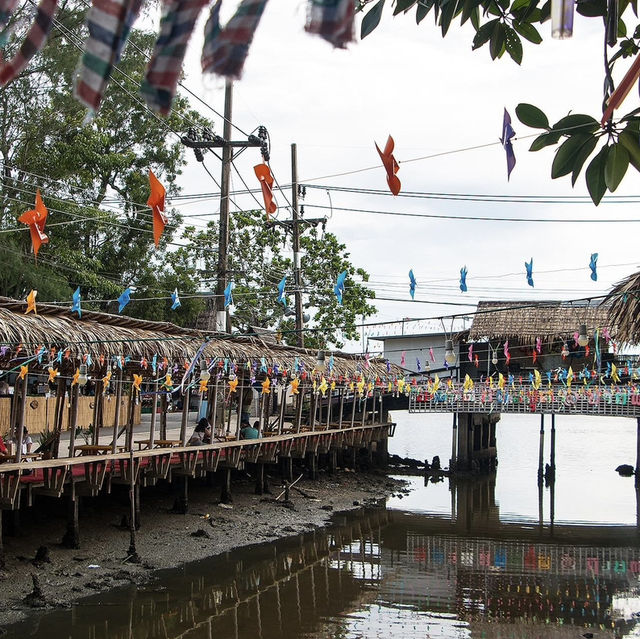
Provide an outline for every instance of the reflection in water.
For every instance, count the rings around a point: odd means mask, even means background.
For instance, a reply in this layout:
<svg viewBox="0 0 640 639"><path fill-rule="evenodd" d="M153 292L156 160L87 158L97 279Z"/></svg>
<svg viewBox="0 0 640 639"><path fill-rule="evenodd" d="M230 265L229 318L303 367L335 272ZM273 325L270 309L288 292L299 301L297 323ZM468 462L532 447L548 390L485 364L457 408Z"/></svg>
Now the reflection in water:
<svg viewBox="0 0 640 639"><path fill-rule="evenodd" d="M494 478L472 483L452 483L452 516L428 516L382 509L340 517L331 529L235 552L189 565L178 571L162 571L155 587L137 590L133 586L88 600L68 611L37 616L11 629L7 637L71 637L75 639L210 639L214 637L240 639L400 637L432 637L512 639L579 637L588 628L600 637L620 637L633 631L632 614L637 612L640 555L633 527L540 526L501 522L494 494Z"/></svg>

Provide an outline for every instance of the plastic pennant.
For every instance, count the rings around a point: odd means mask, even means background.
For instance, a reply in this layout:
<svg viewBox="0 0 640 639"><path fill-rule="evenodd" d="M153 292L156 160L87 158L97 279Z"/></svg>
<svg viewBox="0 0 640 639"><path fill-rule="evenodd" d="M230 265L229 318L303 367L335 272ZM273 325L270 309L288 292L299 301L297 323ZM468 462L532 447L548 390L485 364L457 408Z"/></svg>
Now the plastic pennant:
<svg viewBox="0 0 640 639"><path fill-rule="evenodd" d="M178 288L175 288L174 292L171 295L172 304L171 306L171 310L177 310L180 306L181 308L181 302L179 298Z"/></svg>
<svg viewBox="0 0 640 639"><path fill-rule="evenodd" d="M168 221L165 213L164 215L166 190L156 177L153 171L149 170L150 194L146 204L152 209L153 215L153 227L154 241L156 248L159 244L160 238Z"/></svg>
<svg viewBox="0 0 640 639"><path fill-rule="evenodd" d="M394 148L394 141L391 135L389 135L383 152L374 141L374 143L377 151L381 159L387 175L387 183L392 195L397 196L401 189L401 183L396 174L399 172L399 165L393 154Z"/></svg>
<svg viewBox="0 0 640 639"><path fill-rule="evenodd" d="M263 197L267 221L269 221L271 215L277 211L277 206L273 194L273 190L274 178L268 165L264 162L255 166L254 167L254 172L260 183Z"/></svg>
<svg viewBox="0 0 640 639"><path fill-rule="evenodd" d="M36 193L35 204L34 209L24 212L17 220L29 226L30 233L34 254L36 259L42 244L48 243L49 239L44 230L48 214L48 211L41 197L39 188Z"/></svg>
<svg viewBox="0 0 640 639"><path fill-rule="evenodd" d="M590 257L590 261L589 266L591 272L590 275L590 279L593 281L597 281L597 265L598 253L592 253Z"/></svg>
<svg viewBox="0 0 640 639"><path fill-rule="evenodd" d="M79 285L72 295L72 302L71 313L77 312L79 319L82 315L81 304L81 291Z"/></svg>
<svg viewBox="0 0 640 639"><path fill-rule="evenodd" d="M233 298L232 293L234 286L235 286L233 282L229 282L224 290L224 307L225 309L232 305L233 305Z"/></svg>
<svg viewBox="0 0 640 639"><path fill-rule="evenodd" d="M287 301L285 293L285 289L287 277L285 275L279 283L277 287L278 295L277 302L282 303L285 308L287 307Z"/></svg>
<svg viewBox="0 0 640 639"><path fill-rule="evenodd" d="M347 271L345 270L338 275L334 289L334 293L336 297L339 304L342 305L343 303L343 296L345 289L345 280L347 276Z"/></svg>
<svg viewBox="0 0 640 639"><path fill-rule="evenodd" d="M511 124L511 117L505 107L503 117L502 134L500 140L505 151L506 155L508 180L512 171L516 164L516 159L511 140L515 137L515 132Z"/></svg>
<svg viewBox="0 0 640 639"><path fill-rule="evenodd" d="M417 282L414 275L412 268L409 272L410 287L409 288L410 293L412 300L414 299Z"/></svg>
<svg viewBox="0 0 640 639"><path fill-rule="evenodd" d="M26 298L27 306L25 314L32 312L37 315L36 303L37 291L38 290L32 289Z"/></svg>
<svg viewBox="0 0 640 639"><path fill-rule="evenodd" d="M117 301L118 301L119 305L118 313L121 313L128 304L129 304L130 300L131 291L128 286L119 297Z"/></svg>
<svg viewBox="0 0 640 639"><path fill-rule="evenodd" d="M534 284L532 276L533 261L532 257L529 263L525 262L526 275L526 279L529 286L534 287Z"/></svg>
<svg viewBox="0 0 640 639"><path fill-rule="evenodd" d="M467 273L468 273L466 265L460 269L460 281L459 285L461 292L467 292L467 288L466 279Z"/></svg>

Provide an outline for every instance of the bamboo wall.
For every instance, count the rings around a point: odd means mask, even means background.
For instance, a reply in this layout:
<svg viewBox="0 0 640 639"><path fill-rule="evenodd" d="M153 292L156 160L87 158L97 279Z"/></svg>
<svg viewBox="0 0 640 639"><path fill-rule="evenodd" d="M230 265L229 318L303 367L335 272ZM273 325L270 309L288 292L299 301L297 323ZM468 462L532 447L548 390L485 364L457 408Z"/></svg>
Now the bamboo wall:
<svg viewBox="0 0 640 639"><path fill-rule="evenodd" d="M48 429L52 431L54 424L56 397L47 398L43 396L28 396L25 418L25 424L30 434L36 434ZM93 423L93 406L96 398L92 396L80 396L79 401L77 427L87 428ZM11 397L1 397L0 402L0 434L8 433L10 425ZM103 423L104 427L113 427L116 408L116 401L115 396L107 395L104 399L104 414ZM119 424L126 424L128 416L129 397L122 397L121 402ZM63 430L68 429L69 409L69 400L68 395L65 399L65 409L63 417ZM141 404L135 406L134 417L134 424L140 424Z"/></svg>

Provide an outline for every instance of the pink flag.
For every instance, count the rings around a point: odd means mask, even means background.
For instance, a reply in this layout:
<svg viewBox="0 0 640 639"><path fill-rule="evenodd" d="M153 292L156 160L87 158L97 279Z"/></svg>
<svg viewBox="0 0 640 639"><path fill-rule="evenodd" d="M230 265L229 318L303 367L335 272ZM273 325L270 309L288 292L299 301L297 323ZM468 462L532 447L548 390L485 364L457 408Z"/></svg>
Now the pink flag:
<svg viewBox="0 0 640 639"><path fill-rule="evenodd" d="M473 345L472 343L469 347L468 352L468 359L471 363L473 360Z"/></svg>
<svg viewBox="0 0 640 639"><path fill-rule="evenodd" d="M406 353L404 350L401 355L401 361L400 363L404 368L405 364L405 359Z"/></svg>
<svg viewBox="0 0 640 639"><path fill-rule="evenodd" d="M432 362L435 363L435 359L434 355L433 348L430 348L429 351L430 357Z"/></svg>

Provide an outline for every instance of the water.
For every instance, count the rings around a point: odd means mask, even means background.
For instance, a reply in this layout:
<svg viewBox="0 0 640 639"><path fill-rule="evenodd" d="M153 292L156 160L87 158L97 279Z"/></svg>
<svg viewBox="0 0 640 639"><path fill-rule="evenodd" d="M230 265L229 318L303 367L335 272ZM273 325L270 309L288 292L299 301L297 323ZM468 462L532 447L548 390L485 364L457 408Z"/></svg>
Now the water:
<svg viewBox="0 0 640 639"><path fill-rule="evenodd" d="M635 461L635 420L561 417L557 419L557 478L551 523L551 489L538 490L537 477L539 418L509 415L498 424L499 473L476 482L426 482L421 478L410 478L415 489L409 497L389 499L388 508L338 517L332 528L231 553L160 574L149 588L128 587L87 599L67 611L31 615L28 620L9 629L7 638L138 639L226 639L355 639L376 638L552 639L577 638L589 631L596 637L640 636L634 620L640 611L640 548L635 527L636 497L632 479L621 478L612 470L620 463ZM450 417L396 414L399 425L389 451L422 459L439 455L444 462L450 457Z"/></svg>

